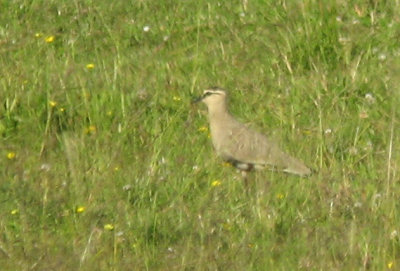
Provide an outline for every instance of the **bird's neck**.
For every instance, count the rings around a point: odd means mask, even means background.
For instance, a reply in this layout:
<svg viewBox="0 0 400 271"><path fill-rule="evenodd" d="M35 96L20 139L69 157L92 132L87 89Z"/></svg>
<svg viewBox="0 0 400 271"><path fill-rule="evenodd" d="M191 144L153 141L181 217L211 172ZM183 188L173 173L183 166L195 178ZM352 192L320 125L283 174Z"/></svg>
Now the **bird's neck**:
<svg viewBox="0 0 400 271"><path fill-rule="evenodd" d="M219 106L213 106L208 108L208 112L210 121L215 120L219 120L227 118L231 117L230 116L230 114L227 108L227 106L225 102L223 102L218 105Z"/></svg>

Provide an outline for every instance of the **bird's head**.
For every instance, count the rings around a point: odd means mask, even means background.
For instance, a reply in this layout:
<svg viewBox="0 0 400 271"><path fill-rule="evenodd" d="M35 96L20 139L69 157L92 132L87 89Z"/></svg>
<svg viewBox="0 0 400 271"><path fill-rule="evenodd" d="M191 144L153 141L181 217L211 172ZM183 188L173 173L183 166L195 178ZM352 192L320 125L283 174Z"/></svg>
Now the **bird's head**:
<svg viewBox="0 0 400 271"><path fill-rule="evenodd" d="M197 103L201 101L201 102L205 103L208 107L222 103L225 103L226 97L226 92L224 89L217 87L212 87L205 90L204 89L203 95L197 98L192 102Z"/></svg>

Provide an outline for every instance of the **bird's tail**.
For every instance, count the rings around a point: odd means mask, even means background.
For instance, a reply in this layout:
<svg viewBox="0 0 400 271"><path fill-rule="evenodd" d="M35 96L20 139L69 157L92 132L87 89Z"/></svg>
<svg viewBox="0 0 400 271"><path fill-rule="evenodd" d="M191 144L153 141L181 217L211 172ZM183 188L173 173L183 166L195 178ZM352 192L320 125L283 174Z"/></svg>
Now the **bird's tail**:
<svg viewBox="0 0 400 271"><path fill-rule="evenodd" d="M311 174L311 170L305 164L299 160L293 157L287 157L286 163L286 166L283 171L289 173L295 174L303 177Z"/></svg>

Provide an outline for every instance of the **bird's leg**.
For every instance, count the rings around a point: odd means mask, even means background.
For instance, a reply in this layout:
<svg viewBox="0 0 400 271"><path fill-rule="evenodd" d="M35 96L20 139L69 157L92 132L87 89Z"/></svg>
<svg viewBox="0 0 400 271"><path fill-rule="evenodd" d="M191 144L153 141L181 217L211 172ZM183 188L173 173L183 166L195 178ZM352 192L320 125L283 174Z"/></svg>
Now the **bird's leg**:
<svg viewBox="0 0 400 271"><path fill-rule="evenodd" d="M249 188L249 184L248 180L247 171L243 170L242 169L241 173L245 186L246 190L250 189Z"/></svg>

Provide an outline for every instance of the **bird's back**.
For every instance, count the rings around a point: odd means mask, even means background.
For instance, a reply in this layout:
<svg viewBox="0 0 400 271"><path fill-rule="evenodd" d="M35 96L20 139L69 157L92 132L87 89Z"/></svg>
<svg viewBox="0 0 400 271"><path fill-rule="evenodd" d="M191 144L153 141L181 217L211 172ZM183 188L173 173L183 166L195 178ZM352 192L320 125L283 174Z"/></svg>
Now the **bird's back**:
<svg viewBox="0 0 400 271"><path fill-rule="evenodd" d="M268 166L286 171L290 173L301 175L306 175L310 173L310 170L300 161L282 151L276 143L260 133L249 128L235 119L228 113L223 119L219 119L219 121L210 119L211 134L212 136L213 144L218 154L228 161L236 161L240 163L249 164L257 168L260 167Z"/></svg>

